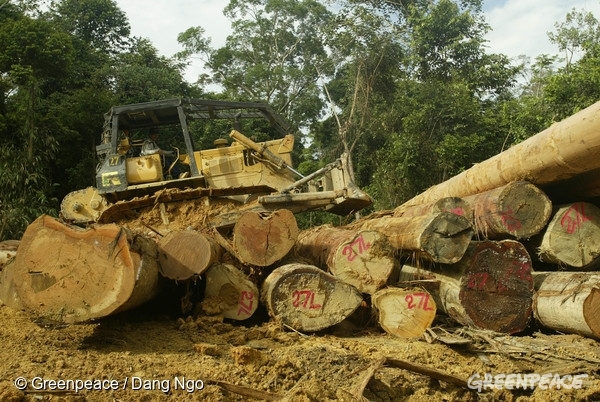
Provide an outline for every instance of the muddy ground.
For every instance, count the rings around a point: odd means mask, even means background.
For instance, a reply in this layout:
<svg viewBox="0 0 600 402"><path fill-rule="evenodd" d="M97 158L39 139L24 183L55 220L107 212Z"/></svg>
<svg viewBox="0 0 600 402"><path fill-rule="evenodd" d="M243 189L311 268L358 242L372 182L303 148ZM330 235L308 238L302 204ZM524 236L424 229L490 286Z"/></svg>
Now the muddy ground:
<svg viewBox="0 0 600 402"><path fill-rule="evenodd" d="M166 401L170 400L231 401L280 399L292 401L359 401L359 395L370 401L493 401L600 400L600 343L580 336L541 333L537 331L527 335L504 336L459 328L446 332L436 325L428 336L410 340L395 338L382 332L373 322L359 325L356 317L322 333L302 334L282 328L267 318L245 325L208 316L178 317L158 302L90 324L59 326L33 320L26 313L4 306L0 307L0 401ZM471 390L485 374L552 374L553 389L532 388L515 390ZM567 386L572 384L564 375L587 374L580 389L557 389L557 374ZM415 371L434 369L451 376L447 383ZM414 371L396 367L395 361L413 363ZM25 381L24 390L17 390L18 381ZM463 380L467 385L453 385L454 380ZM72 391L77 383L82 390Z"/></svg>

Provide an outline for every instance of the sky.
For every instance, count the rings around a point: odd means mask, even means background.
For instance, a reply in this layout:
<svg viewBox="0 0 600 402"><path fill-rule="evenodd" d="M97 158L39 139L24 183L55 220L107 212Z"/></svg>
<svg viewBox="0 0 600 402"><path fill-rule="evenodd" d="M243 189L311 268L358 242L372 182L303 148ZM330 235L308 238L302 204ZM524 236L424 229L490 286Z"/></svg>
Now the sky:
<svg viewBox="0 0 600 402"><path fill-rule="evenodd" d="M529 56L533 60L538 54L557 54L558 50L548 39L547 32L554 31L554 23L564 21L566 14L573 9L593 12L596 18L600 19L600 0L483 0L484 17L492 29L486 36L489 53L501 53L513 58L523 55ZM224 16L222 10L227 4L228 0L116 0L117 4L126 14L130 22L132 35L149 39L161 55L169 57L182 50L177 41L178 34L193 26L202 26L210 38L213 47L221 47L230 31L229 20ZM203 69L202 62L196 61L185 71L184 78L189 82L194 82Z"/></svg>

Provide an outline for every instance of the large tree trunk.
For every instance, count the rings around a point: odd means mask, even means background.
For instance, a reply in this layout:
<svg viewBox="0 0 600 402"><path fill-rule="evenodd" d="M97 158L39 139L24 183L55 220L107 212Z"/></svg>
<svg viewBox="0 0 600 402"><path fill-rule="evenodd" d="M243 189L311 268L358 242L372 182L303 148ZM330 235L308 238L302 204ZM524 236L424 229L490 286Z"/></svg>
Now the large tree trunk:
<svg viewBox="0 0 600 402"><path fill-rule="evenodd" d="M404 338L412 338L421 336L434 320L436 313L436 305L429 292L421 289L384 288L380 290L373 295L371 299L373 306L376 310L380 326L388 333L392 335Z"/></svg>
<svg viewBox="0 0 600 402"><path fill-rule="evenodd" d="M295 249L297 254L307 259L313 264L323 269L327 269L337 278L355 287L362 293L372 294L385 285L396 264L395 251L385 236L378 232L372 231L358 231L326 226L320 226L300 233Z"/></svg>
<svg viewBox="0 0 600 402"><path fill-rule="evenodd" d="M185 280L200 275L214 263L219 260L223 252L221 246L213 239L207 235L191 230L175 231L168 234L159 240L159 254L160 272L164 277L175 280Z"/></svg>
<svg viewBox="0 0 600 402"><path fill-rule="evenodd" d="M313 266L304 264L292 263L276 268L265 280L261 288L261 300L268 309L270 316L294 329L301 331L318 331L336 325L348 317L358 308L362 301L362 296L356 288Z"/></svg>
<svg viewBox="0 0 600 402"><path fill-rule="evenodd" d="M139 235L135 236L127 230L114 224L100 225L87 229L66 225L51 217L43 215L28 226L22 238L14 264L14 281L17 294L24 307L35 316L66 323L82 322L103 317L138 306L157 295L159 288L159 276L157 260L157 248L154 242Z"/></svg>
<svg viewBox="0 0 600 402"><path fill-rule="evenodd" d="M533 283L531 272L531 260L524 246L515 240L491 241L471 242L463 258L457 264L443 265L434 272L406 265L401 268L400 281L408 281L422 279L437 279L440 284L438 290L432 289L431 293L439 309L461 324L510 334L523 331L527 327L532 311Z"/></svg>
<svg viewBox="0 0 600 402"><path fill-rule="evenodd" d="M501 239L510 236L520 239L526 239L540 232L548 222L552 213L552 203L545 193L533 184L523 181L518 181L484 192L463 198L473 207L474 224L476 232L489 239Z"/></svg>
<svg viewBox="0 0 600 402"><path fill-rule="evenodd" d="M577 113L497 155L479 163L446 181L431 187L405 203L404 207L432 202L444 197L463 197L494 189L514 181L525 180L539 186L566 179L600 167L600 101Z"/></svg>
<svg viewBox="0 0 600 402"><path fill-rule="evenodd" d="M441 263L453 263L460 260L468 246L473 236L473 227L468 219L450 212L440 212L435 214L420 216L413 216L383 217L371 219L367 218L352 226L358 225L361 229L378 231L385 235L393 246L402 252L414 252L418 257L422 257L428 260Z"/></svg>
<svg viewBox="0 0 600 402"><path fill-rule="evenodd" d="M255 312L259 303L259 294L258 287L242 272L234 266L230 264L215 263L205 272L206 286L204 299L201 304L203 310L209 314L221 314L226 318L240 321L251 317Z"/></svg>
<svg viewBox="0 0 600 402"><path fill-rule="evenodd" d="M295 244L299 231L294 214L288 210L282 209L268 213L260 213L253 211L248 211L242 214L233 229L233 243L231 248L238 259L243 263L258 266L269 266L285 257Z"/></svg>
<svg viewBox="0 0 600 402"><path fill-rule="evenodd" d="M593 204L582 202L557 206L551 220L544 231L538 236L532 238L529 247L537 250L537 255L541 262L579 268L591 263L600 255L600 209Z"/></svg>
<svg viewBox="0 0 600 402"><path fill-rule="evenodd" d="M577 272L534 272L535 293L533 300L533 310L535 319L543 326L550 329L562 332L579 334L585 336L600 339L600 275L596 272L585 273Z"/></svg>

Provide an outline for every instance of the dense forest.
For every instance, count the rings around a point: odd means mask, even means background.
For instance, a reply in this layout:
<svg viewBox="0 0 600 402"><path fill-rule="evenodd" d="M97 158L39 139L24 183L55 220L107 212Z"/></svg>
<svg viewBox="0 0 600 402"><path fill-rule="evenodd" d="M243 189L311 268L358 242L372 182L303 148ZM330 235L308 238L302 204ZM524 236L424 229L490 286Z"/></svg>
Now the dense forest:
<svg viewBox="0 0 600 402"><path fill-rule="evenodd" d="M54 0L47 6L36 0L0 0L0 240L19 238L28 224L42 213L57 215L61 199L70 191L93 185L96 166L95 146L99 143L106 111L116 105L179 97L188 97L267 102L291 122L299 138L294 164L303 172L313 171L346 151L350 153L356 183L375 198L375 209L391 209L432 185L442 181L600 100L600 23L586 10L571 10L547 37L556 47L556 54L511 60L505 55L488 53L484 36L489 30L480 0L410 0L399 2L376 0L230 0L224 10L233 28L223 47L214 49L201 24L181 32L177 38L183 51L171 57L161 56L149 40L131 36L127 17L114 0ZM194 57L204 61L207 73L192 84L183 79L184 66ZM193 133L197 144L207 143L216 135L200 128Z"/></svg>

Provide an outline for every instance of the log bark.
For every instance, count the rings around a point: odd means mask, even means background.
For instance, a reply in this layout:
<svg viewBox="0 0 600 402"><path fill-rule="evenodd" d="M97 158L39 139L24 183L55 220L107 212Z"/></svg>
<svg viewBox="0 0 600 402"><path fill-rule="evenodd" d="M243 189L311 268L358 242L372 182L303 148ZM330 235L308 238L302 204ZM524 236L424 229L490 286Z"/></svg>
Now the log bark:
<svg viewBox="0 0 600 402"><path fill-rule="evenodd" d="M259 303L259 293L257 285L252 282L244 273L231 264L215 263L209 267L205 274L206 284L205 293L205 297L201 304L202 309L208 314L222 314L223 317L239 321L249 319L255 312Z"/></svg>
<svg viewBox="0 0 600 402"><path fill-rule="evenodd" d="M160 272L164 277L175 280L186 280L200 275L210 267L214 263L218 261L223 253L221 246L212 238L205 234L191 230L175 231L168 234L159 241L159 255Z"/></svg>
<svg viewBox="0 0 600 402"><path fill-rule="evenodd" d="M443 212L449 212L461 216L463 216L469 220L472 220L473 214L473 210L470 204L465 199L458 197L445 197L438 200L424 204L416 205L404 208L401 206L397 207L393 212L394 216L405 216L403 217L428 215Z"/></svg>
<svg viewBox="0 0 600 402"><path fill-rule="evenodd" d="M460 260L468 246L474 232L470 221L466 218L450 212L442 212L431 215L417 216L384 217L373 219L366 219L358 223L363 230L369 230L378 231L386 236L394 248L404 252L409 251L416 252L417 256L432 261L442 263L454 263Z"/></svg>
<svg viewBox="0 0 600 402"><path fill-rule="evenodd" d="M534 278L535 292L533 300L533 311L535 319L543 326L549 329L567 333L572 333L594 338L600 340L600 275L596 272L534 272Z"/></svg>
<svg viewBox="0 0 600 402"><path fill-rule="evenodd" d="M269 266L285 257L295 244L299 231L294 214L290 210L281 209L270 213L262 212L248 211L242 214L233 229L233 241L232 248L236 256L242 263L257 266Z"/></svg>
<svg viewBox="0 0 600 402"><path fill-rule="evenodd" d="M513 181L524 180L540 186L567 179L588 171L600 168L600 136L596 134L600 129L600 101L573 115L499 154L477 164L444 182L431 187L402 205L406 207L431 202L448 196L463 197L479 193L503 186Z"/></svg>
<svg viewBox="0 0 600 402"><path fill-rule="evenodd" d="M377 313L379 325L387 332L392 335L403 338L412 338L421 336L432 323L436 314L436 305L429 292L420 289L384 288L378 291L371 298L372 304Z"/></svg>
<svg viewBox="0 0 600 402"><path fill-rule="evenodd" d="M591 263L600 255L600 208L588 203L579 202L557 206L550 221L544 231L538 236L534 237L528 245L532 249L537 250L537 255L540 261L546 263L579 268Z"/></svg>
<svg viewBox="0 0 600 402"><path fill-rule="evenodd" d="M520 242L513 240L491 241L492 240L471 242L464 256L458 263L450 265L441 265L435 272L403 264L400 274L400 281L408 281L418 279L435 279L440 282L438 290L431 292L439 310L443 312L461 324L508 334L520 332L526 328L532 313L533 281L531 274L531 260L525 248Z"/></svg>
<svg viewBox="0 0 600 402"><path fill-rule="evenodd" d="M355 288L314 266L304 264L292 263L276 268L265 280L261 288L261 300L268 310L271 317L292 328L299 331L318 331L336 325L348 317L358 308L362 301L362 297L359 291Z"/></svg>
<svg viewBox="0 0 600 402"><path fill-rule="evenodd" d="M85 229L67 225L44 214L28 226L22 238L14 264L14 281L17 294L25 309L37 317L65 323L83 322L103 317L138 306L154 297L159 292L159 276L157 260L157 248L154 242L139 235L135 236L129 231L114 224L100 225Z"/></svg>
<svg viewBox="0 0 600 402"><path fill-rule="evenodd" d="M518 239L527 239L543 230L549 220L552 213L552 203L545 193L536 186L526 181L516 181L485 192L463 198L473 207L474 226L477 233L488 239L500 239L510 237Z"/></svg>
<svg viewBox="0 0 600 402"><path fill-rule="evenodd" d="M337 278L355 287L362 293L372 294L385 285L396 264L395 250L384 235L375 231L358 231L328 226L321 226L300 232L295 249L296 253L302 257L307 259L314 265L327 270Z"/></svg>

